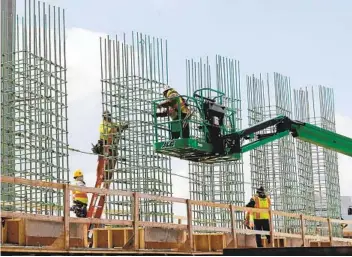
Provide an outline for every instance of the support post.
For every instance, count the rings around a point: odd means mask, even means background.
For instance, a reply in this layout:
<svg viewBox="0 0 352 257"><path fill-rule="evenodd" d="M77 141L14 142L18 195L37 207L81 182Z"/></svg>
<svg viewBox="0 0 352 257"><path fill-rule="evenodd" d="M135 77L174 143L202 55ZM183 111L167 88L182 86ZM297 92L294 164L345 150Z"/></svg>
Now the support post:
<svg viewBox="0 0 352 257"><path fill-rule="evenodd" d="M305 222L303 214L300 214L300 219L301 233L302 243L303 247L306 247L305 234Z"/></svg>
<svg viewBox="0 0 352 257"><path fill-rule="evenodd" d="M192 216L192 201L189 199L186 200L187 208L187 225L189 241L189 247L190 251L193 251L193 233Z"/></svg>
<svg viewBox="0 0 352 257"><path fill-rule="evenodd" d="M134 250L138 250L139 248L139 196L137 192L133 193L134 204L133 208L134 210L133 215L134 213L133 222L134 240L133 244Z"/></svg>
<svg viewBox="0 0 352 257"><path fill-rule="evenodd" d="M232 204L230 205L231 225L232 239L233 243L233 247L236 248L238 247L237 236L235 229L235 219L234 210L235 210L233 205Z"/></svg>
<svg viewBox="0 0 352 257"><path fill-rule="evenodd" d="M270 219L269 222L270 232L270 236L271 240L270 241L270 245L271 247L275 247L274 234L273 218L272 210L269 210L269 215Z"/></svg>
<svg viewBox="0 0 352 257"><path fill-rule="evenodd" d="M64 244L65 250L69 250L70 246L70 221L69 223L70 215L70 191L69 184L65 184L64 187Z"/></svg>
<svg viewBox="0 0 352 257"><path fill-rule="evenodd" d="M330 218L327 218L328 228L329 237L330 245L331 247L333 244L333 240L332 231L332 227Z"/></svg>

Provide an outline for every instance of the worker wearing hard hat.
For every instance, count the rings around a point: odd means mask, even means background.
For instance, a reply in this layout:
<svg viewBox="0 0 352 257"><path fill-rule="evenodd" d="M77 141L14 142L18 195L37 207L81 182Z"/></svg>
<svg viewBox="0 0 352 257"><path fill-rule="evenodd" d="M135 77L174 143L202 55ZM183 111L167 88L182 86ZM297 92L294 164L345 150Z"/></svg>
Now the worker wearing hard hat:
<svg viewBox="0 0 352 257"><path fill-rule="evenodd" d="M119 142L121 133L128 128L128 124L124 124L120 125L113 122L111 113L109 111L105 111L102 116L104 118L100 124L99 131L100 134L98 142L92 149L93 152L97 154L109 156L109 157L118 155L117 150L117 146ZM108 162L106 162L105 173L105 179L110 180L112 179L113 169L115 165L115 160L110 158Z"/></svg>
<svg viewBox="0 0 352 257"><path fill-rule="evenodd" d="M253 196L251 200L252 204L254 201L254 208L264 209L268 209L268 211L271 207L271 202L270 197L265 194L265 190L262 186L261 187L257 189L257 194ZM270 230L270 216L268 212L263 212L259 213L254 213L254 224L255 230L271 231ZM261 235L257 234L256 237L257 247L262 247ZM268 242L269 244L271 239L269 235L267 235Z"/></svg>
<svg viewBox="0 0 352 257"><path fill-rule="evenodd" d="M174 89L168 86L166 86L163 91L163 95L167 100L159 104L157 108L166 108L168 110L156 113L156 117L164 117L168 116L174 121L179 120L179 109L180 111L181 119L179 128L182 125L182 138L189 138L189 124L183 121L190 116L190 111L183 97L181 97L179 93ZM178 139L181 135L181 129L172 130L171 134L172 139Z"/></svg>
<svg viewBox="0 0 352 257"><path fill-rule="evenodd" d="M86 193L85 192L81 192L77 190L73 190L73 204L75 204L71 207L71 211L74 211L77 217L86 217L87 215L87 209L88 197ZM77 186L85 187L84 177L83 176L83 172L79 169L75 170L73 174L74 180L72 184L72 185Z"/></svg>

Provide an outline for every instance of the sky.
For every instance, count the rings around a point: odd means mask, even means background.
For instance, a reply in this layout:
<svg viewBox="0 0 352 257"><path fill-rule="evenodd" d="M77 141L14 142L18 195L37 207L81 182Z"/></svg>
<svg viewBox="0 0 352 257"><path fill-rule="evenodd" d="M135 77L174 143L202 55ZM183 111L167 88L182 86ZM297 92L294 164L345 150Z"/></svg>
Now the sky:
<svg viewBox="0 0 352 257"><path fill-rule="evenodd" d="M292 88L310 85L322 85L334 88L336 114L337 132L352 137L352 111L350 101L352 90L350 77L352 54L352 18L351 14L352 1L297 0L293 1L252 1L220 0L216 1L198 0L187 1L183 0L131 0L127 1L113 0L48 0L46 2L66 9L69 112L69 142L72 147L90 152L91 144L96 142L101 114L101 97L99 49L99 36L116 35L122 40L122 33L140 32L168 40L169 68L170 84L184 94L186 93L185 58L209 57L215 59L216 54L230 57L240 61L242 89L245 93L245 75L255 73L278 72L290 77ZM88 186L94 186L95 176L96 157L71 153L70 158L70 169L82 168L85 172ZM339 163L341 195L352 195L351 183L352 177L350 169L352 162L350 157L339 155ZM188 191L182 187L186 180L174 177L174 196L188 198ZM187 162L183 162L172 172L188 176ZM248 153L245 157L245 179L249 182ZM23 12L23 8L19 6L19 13ZM246 108L244 99L243 109Z"/></svg>

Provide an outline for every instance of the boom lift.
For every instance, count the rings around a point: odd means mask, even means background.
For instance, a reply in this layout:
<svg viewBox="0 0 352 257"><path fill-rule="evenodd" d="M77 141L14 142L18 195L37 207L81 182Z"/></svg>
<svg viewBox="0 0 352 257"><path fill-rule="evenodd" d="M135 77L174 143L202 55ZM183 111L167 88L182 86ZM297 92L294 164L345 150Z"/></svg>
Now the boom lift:
<svg viewBox="0 0 352 257"><path fill-rule="evenodd" d="M257 124L251 127L241 130L236 130L235 121L236 112L233 108L225 107L224 103L228 100L223 92L209 88L204 88L194 92L193 97L182 96L193 113L190 118L186 120L181 120L181 114L178 120L173 121L167 120L157 120L156 113L159 104L163 99L153 101L155 142L154 147L156 152L186 160L205 163L217 163L227 161L232 161L240 159L242 154L290 134L296 138L352 157L352 139L308 123L291 120L289 117L280 115L272 119ZM169 136L165 135L164 131L170 131L181 130L181 137L173 140L169 140ZM187 121L190 127L190 138L182 138L182 127ZM251 142L244 142L251 139ZM180 114L180 105L178 109Z"/></svg>

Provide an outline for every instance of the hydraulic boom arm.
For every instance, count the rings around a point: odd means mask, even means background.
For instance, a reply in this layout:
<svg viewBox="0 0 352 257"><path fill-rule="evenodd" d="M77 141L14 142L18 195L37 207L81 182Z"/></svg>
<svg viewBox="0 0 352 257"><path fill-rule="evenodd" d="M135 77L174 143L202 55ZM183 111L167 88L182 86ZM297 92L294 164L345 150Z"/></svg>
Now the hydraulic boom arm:
<svg viewBox="0 0 352 257"><path fill-rule="evenodd" d="M352 157L352 139L334 132L321 128L311 124L298 121L294 121L285 116L279 116L277 117L260 123L253 126L228 135L223 136L224 143L227 154L242 153L249 151L290 134L294 137L299 139L331 150ZM257 133L273 126L275 127L274 132L270 133L263 133L259 134ZM250 139L256 139L249 143L242 145L243 140L247 140Z"/></svg>

